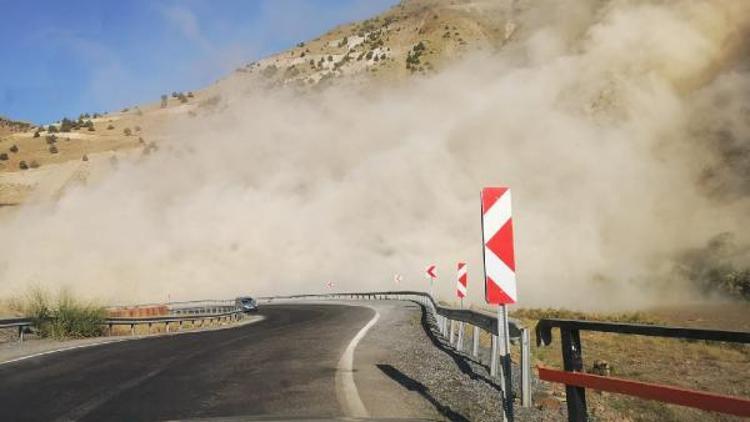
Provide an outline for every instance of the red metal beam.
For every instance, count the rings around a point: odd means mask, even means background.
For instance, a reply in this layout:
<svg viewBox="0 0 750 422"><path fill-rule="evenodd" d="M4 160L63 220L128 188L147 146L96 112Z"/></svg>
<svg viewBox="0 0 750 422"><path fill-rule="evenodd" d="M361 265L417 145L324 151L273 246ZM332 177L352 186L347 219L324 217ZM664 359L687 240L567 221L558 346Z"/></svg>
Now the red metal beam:
<svg viewBox="0 0 750 422"><path fill-rule="evenodd" d="M570 372L538 366L539 379L551 382L561 383L567 385L617 393L668 403L739 416L750 417L750 399L739 397L729 396L677 387L636 381L614 377L609 377L577 372Z"/></svg>

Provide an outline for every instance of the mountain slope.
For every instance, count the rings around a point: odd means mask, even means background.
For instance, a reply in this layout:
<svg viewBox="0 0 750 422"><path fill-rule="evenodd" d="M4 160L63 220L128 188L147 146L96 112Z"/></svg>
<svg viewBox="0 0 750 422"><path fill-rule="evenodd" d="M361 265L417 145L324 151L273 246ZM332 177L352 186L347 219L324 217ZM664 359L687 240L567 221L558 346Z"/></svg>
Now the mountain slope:
<svg viewBox="0 0 750 422"><path fill-rule="evenodd" d="M93 117L83 114L68 131L60 132L61 122L53 123L59 133L51 133L28 124L0 124L0 152L7 155L0 162L0 204L19 204L36 190L41 198L59 196L68 184L84 181L93 173L106 172L119 157L146 155L157 149L166 135L163 128L179 116L195 116L216 106L223 92L246 86L248 95L253 95L259 84L266 87L291 86L306 91L319 90L331 85L350 84L366 87L402 82L416 76L437 72L444 66L467 52L500 48L512 33L512 26L507 19L496 19L510 12L501 2L486 0L464 1L407 0L380 15L364 21L340 26L325 34L285 51L246 65L207 88L188 93L172 93L163 100ZM84 126L89 119L91 128ZM3 131L4 125L13 129Z"/></svg>

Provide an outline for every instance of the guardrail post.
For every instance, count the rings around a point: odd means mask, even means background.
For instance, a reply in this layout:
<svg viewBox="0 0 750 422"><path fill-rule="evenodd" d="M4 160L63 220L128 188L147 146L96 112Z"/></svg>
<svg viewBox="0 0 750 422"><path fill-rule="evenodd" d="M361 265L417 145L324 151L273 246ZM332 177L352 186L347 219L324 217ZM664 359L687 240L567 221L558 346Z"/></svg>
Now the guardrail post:
<svg viewBox="0 0 750 422"><path fill-rule="evenodd" d="M165 321L165 332L168 333L170 332L169 326L169 322L167 321Z"/></svg>
<svg viewBox="0 0 750 422"><path fill-rule="evenodd" d="M490 373L491 377L497 377L497 365L498 357L497 352L498 340L498 336L493 334L492 339L490 359Z"/></svg>
<svg viewBox="0 0 750 422"><path fill-rule="evenodd" d="M521 370L521 389L522 407L531 407L531 393L530 376L531 372L530 351L530 336L528 327L523 327L521 331L521 358L520 362Z"/></svg>
<svg viewBox="0 0 750 422"><path fill-rule="evenodd" d="M464 322L462 321L458 323L458 330L457 345L456 349L460 352L463 351L464 333Z"/></svg>
<svg viewBox="0 0 750 422"><path fill-rule="evenodd" d="M131 331L131 335L134 336L135 334L135 324L130 324Z"/></svg>
<svg viewBox="0 0 750 422"><path fill-rule="evenodd" d="M112 336L113 323L112 325L111 323L107 325L107 336Z"/></svg>
<svg viewBox="0 0 750 422"><path fill-rule="evenodd" d="M20 326L18 327L19 331L19 342L23 342L24 340L24 331L25 327L24 326Z"/></svg>
<svg viewBox="0 0 750 422"><path fill-rule="evenodd" d="M455 325L455 321L450 319L449 343L451 345L455 344L454 343Z"/></svg>
<svg viewBox="0 0 750 422"><path fill-rule="evenodd" d="M478 358L479 354L480 328L474 325L473 330L473 344L472 353L473 357Z"/></svg>
<svg viewBox="0 0 750 422"><path fill-rule="evenodd" d="M580 334L578 329L561 328L561 340L562 346L563 364L565 371L572 372L581 372L583 368ZM569 421L578 422L583 422L588 420L585 394L585 388L566 385L566 397Z"/></svg>

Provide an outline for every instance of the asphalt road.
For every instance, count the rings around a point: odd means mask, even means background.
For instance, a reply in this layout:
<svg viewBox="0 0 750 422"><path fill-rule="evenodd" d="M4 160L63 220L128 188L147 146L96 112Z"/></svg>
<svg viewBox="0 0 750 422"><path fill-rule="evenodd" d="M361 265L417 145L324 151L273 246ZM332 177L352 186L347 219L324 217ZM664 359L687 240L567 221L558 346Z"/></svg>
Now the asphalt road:
<svg viewBox="0 0 750 422"><path fill-rule="evenodd" d="M104 421L144 421L257 415L272 416L334 417L343 415L336 397L334 380L339 359L352 338L375 314L370 308L334 305L275 305L262 308L260 314L266 317L263 321L232 329L192 333L116 343L58 353L0 366L0 421L52 421L61 420Z"/></svg>

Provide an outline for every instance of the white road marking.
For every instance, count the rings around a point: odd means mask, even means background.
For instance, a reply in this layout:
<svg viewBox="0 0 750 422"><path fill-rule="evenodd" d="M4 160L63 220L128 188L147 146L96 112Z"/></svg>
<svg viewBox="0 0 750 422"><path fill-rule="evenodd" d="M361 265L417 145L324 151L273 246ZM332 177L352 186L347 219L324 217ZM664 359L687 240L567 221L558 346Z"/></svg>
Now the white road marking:
<svg viewBox="0 0 750 422"><path fill-rule="evenodd" d="M353 375L353 370L354 352L358 344L368 331L378 320L380 316L376 309L375 315L355 336L351 341L341 357L338 364L335 379L335 383L337 398L344 411L344 414L349 417L353 417L364 418L369 417L369 413L365 407L358 392Z"/></svg>

